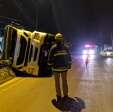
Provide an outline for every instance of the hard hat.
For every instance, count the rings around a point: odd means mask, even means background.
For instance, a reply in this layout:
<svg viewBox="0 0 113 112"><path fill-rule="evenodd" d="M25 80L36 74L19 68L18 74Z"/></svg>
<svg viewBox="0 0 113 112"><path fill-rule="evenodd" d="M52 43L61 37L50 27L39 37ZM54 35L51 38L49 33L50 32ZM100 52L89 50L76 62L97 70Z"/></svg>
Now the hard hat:
<svg viewBox="0 0 113 112"><path fill-rule="evenodd" d="M61 33L57 33L55 36L55 40L63 40L63 35Z"/></svg>

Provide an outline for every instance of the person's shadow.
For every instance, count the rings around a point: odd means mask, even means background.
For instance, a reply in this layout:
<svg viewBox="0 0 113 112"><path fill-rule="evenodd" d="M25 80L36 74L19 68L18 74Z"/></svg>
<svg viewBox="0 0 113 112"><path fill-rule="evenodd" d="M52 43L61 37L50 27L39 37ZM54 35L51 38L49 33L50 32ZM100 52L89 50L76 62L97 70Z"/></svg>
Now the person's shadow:
<svg viewBox="0 0 113 112"><path fill-rule="evenodd" d="M56 100L52 100L52 104L58 109L62 111L60 112L81 112L84 108L85 110L85 103L81 98L75 97L73 98L69 97L64 100L63 98L62 101L59 103L55 103L54 101Z"/></svg>

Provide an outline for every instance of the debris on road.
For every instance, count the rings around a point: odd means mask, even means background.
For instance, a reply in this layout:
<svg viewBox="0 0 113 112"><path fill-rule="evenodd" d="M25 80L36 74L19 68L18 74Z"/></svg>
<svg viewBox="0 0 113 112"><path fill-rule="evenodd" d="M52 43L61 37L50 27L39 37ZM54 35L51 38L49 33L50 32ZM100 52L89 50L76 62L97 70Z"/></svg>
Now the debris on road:
<svg viewBox="0 0 113 112"><path fill-rule="evenodd" d="M15 74L12 70L9 65L9 62L5 60L4 62L4 60L0 60L0 84L1 84L15 77Z"/></svg>

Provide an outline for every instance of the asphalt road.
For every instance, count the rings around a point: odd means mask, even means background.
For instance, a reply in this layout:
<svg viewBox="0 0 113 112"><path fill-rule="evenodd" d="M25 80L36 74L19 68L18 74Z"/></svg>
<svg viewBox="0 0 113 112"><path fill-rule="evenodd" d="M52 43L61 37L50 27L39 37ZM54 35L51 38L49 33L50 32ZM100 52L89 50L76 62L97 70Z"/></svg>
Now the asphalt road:
<svg viewBox="0 0 113 112"><path fill-rule="evenodd" d="M96 56L90 56L89 58L89 62L87 68L86 67L85 62L85 58L82 56L73 56L73 62L72 69L68 72L68 76L69 92L70 97L78 97L84 100L86 105L86 109L85 112L113 112L113 62L113 58L104 58ZM61 112L56 108L52 105L51 101L54 97L55 99L55 94L54 81L52 77L50 78L42 78L22 77L17 77L1 85L0 86L0 112Z"/></svg>

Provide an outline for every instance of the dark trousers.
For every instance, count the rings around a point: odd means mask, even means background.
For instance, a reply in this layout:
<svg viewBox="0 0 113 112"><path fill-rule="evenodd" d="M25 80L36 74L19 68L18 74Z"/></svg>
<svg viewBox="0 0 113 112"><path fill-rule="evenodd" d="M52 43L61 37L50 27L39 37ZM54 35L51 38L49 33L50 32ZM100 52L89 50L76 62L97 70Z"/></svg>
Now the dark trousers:
<svg viewBox="0 0 113 112"><path fill-rule="evenodd" d="M68 96L68 90L67 77L67 71L62 71L64 72L54 72L55 85L56 91L56 95L58 96L62 96L62 90L63 90L63 96ZM62 89L61 89L61 88L62 88Z"/></svg>

